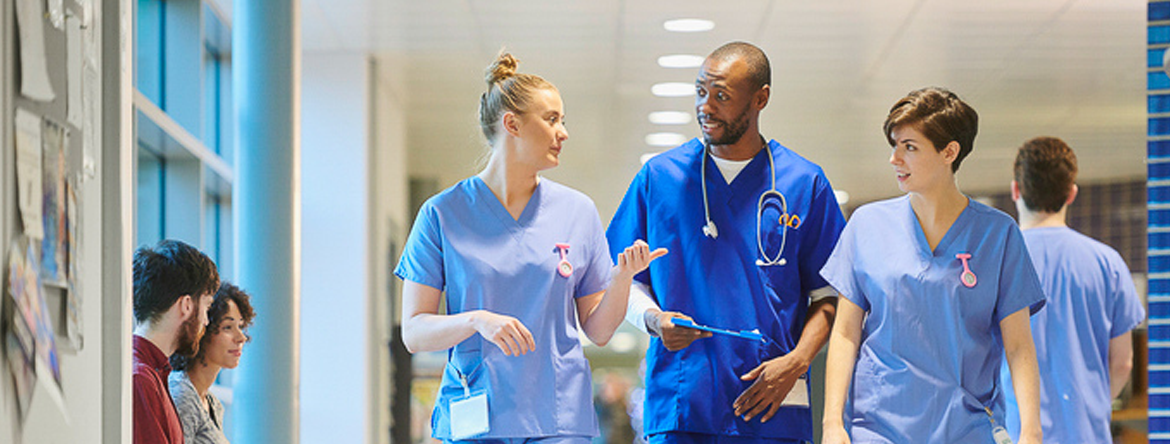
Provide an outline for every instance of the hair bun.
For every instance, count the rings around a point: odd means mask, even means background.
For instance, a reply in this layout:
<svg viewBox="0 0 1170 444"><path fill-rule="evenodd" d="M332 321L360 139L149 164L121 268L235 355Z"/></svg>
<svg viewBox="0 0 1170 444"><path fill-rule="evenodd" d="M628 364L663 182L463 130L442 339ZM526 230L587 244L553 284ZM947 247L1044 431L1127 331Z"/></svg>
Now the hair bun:
<svg viewBox="0 0 1170 444"><path fill-rule="evenodd" d="M489 88L497 82L505 80L516 75L518 60L509 53L501 52L497 58L487 69L485 73L485 80Z"/></svg>

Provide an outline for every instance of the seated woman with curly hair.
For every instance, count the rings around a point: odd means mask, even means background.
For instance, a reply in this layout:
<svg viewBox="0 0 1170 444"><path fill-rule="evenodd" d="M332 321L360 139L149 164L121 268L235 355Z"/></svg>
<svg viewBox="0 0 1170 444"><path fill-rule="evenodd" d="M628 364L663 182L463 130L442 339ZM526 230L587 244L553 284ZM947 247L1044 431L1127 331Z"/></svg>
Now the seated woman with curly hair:
<svg viewBox="0 0 1170 444"><path fill-rule="evenodd" d="M206 331L198 345L196 354L191 357L173 355L170 360L173 370L169 378L169 388L181 422L186 444L225 444L229 443L223 431L223 404L208 391L222 368L234 369L238 366L244 344L250 340L245 331L251 324L255 314L251 305L249 295L234 285L224 282L220 286L208 311L209 324Z"/></svg>

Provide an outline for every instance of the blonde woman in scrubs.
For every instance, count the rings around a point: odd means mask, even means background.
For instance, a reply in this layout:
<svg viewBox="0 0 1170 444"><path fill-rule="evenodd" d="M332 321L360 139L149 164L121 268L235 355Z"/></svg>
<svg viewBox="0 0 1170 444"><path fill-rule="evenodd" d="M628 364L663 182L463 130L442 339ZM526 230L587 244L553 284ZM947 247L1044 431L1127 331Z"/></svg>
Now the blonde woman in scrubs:
<svg viewBox="0 0 1170 444"><path fill-rule="evenodd" d="M945 443L952 444L1002 442L1006 408L1004 390L1014 390L1020 406L1021 443L1041 442L1037 364L1028 317L1042 306L1045 299L1019 229L1008 215L968 198L957 187L955 175L962 161L971 152L979 120L974 110L948 90L927 87L910 93L893 106L882 128L892 149L889 161L903 196L862 206L854 212L821 274L841 293L830 341L826 375L826 406L823 419L825 443ZM1005 354L1015 387L999 387L999 370ZM846 411L846 397L853 401Z"/></svg>
<svg viewBox="0 0 1170 444"><path fill-rule="evenodd" d="M619 255L614 269L601 222L593 202L584 194L537 175L557 165L568 134L564 124L565 114L558 89L539 76L516 72L517 59L504 53L487 69L487 91L480 98L480 125L492 151L484 170L429 199L421 208L395 274L403 280L403 340L411 352L448 350L449 354L432 418L433 437L447 442L462 439L461 425L468 415L452 414L452 406L472 393L486 394L488 431L471 435L470 439L496 443L539 441L545 443L587 443L599 432L592 402L591 373L579 341L578 324L591 341L603 346L623 320L632 277L667 250L651 250L640 240ZM446 312L438 312L444 291L446 295Z"/></svg>

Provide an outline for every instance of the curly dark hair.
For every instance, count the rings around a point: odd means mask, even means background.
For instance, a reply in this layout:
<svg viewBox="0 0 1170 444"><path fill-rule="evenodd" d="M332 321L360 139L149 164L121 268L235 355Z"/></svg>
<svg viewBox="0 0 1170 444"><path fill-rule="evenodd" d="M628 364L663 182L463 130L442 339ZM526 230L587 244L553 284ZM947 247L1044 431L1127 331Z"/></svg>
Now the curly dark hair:
<svg viewBox="0 0 1170 444"><path fill-rule="evenodd" d="M255 314L254 310L250 303L250 296L238 287L228 282L223 282L220 286L208 311L209 323L200 341L199 352L194 356L188 357L177 354L170 356L170 365L174 371L184 371L195 362L205 363L205 351L211 339L217 332L230 308L228 302L234 302L241 315L245 329L252 325ZM252 339L248 337L248 342Z"/></svg>

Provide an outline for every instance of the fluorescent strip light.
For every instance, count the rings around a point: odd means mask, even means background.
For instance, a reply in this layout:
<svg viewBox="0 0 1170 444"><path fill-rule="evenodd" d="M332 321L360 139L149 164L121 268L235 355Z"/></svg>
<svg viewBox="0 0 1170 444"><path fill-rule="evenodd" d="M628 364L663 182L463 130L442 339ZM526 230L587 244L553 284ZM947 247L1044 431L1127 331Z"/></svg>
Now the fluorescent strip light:
<svg viewBox="0 0 1170 444"><path fill-rule="evenodd" d="M651 146L666 147L674 147L682 144L688 140L683 134L670 132L649 133L645 138L645 143Z"/></svg>
<svg viewBox="0 0 1170 444"><path fill-rule="evenodd" d="M699 32L708 31L714 28L714 24L711 20L697 19L677 19L673 20L669 20L663 23L663 27L668 31L679 32Z"/></svg>
<svg viewBox="0 0 1170 444"><path fill-rule="evenodd" d="M655 84L652 86L651 91L655 96L664 97L682 97L693 96L695 92L695 88L694 84L681 82L664 82Z"/></svg>
<svg viewBox="0 0 1170 444"><path fill-rule="evenodd" d="M850 197L849 193L843 190L836 190L835 188L834 193L837 201L839 205L844 205L849 202Z"/></svg>
<svg viewBox="0 0 1170 444"><path fill-rule="evenodd" d="M677 125L690 123L694 120L690 113L675 111L658 111L656 112L651 112L648 117L650 122L654 124L671 125Z"/></svg>
<svg viewBox="0 0 1170 444"><path fill-rule="evenodd" d="M696 68L700 67L705 59L701 56L688 54L663 55L656 60L659 66L666 68Z"/></svg>

